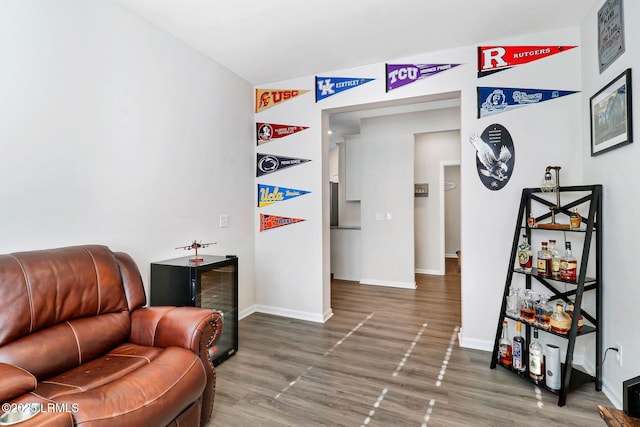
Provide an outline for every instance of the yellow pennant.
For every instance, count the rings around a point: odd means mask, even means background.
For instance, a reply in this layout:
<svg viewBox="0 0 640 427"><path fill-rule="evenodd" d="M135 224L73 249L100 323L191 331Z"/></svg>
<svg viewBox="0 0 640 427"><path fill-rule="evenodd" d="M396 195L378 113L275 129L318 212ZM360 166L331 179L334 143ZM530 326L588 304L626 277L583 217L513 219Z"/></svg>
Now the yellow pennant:
<svg viewBox="0 0 640 427"><path fill-rule="evenodd" d="M256 105L255 112L257 113L277 105L294 98L307 92L310 90L281 89L256 89L256 93L255 97Z"/></svg>

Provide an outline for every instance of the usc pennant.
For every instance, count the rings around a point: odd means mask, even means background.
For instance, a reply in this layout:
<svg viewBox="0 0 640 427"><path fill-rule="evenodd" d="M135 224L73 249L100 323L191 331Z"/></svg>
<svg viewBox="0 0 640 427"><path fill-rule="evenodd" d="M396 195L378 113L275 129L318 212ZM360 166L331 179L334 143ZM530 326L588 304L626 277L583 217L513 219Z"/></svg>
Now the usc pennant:
<svg viewBox="0 0 640 427"><path fill-rule="evenodd" d="M283 103L307 92L310 90L284 89L256 89L255 98L256 103L255 108L256 113L263 111L267 109Z"/></svg>

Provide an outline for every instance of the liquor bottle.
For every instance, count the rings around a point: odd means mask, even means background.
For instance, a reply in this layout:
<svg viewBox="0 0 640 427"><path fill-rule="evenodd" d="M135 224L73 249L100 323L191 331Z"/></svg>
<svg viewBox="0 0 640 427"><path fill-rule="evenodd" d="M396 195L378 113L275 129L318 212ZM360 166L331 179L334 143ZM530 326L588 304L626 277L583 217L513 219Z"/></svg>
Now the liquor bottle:
<svg viewBox="0 0 640 427"><path fill-rule="evenodd" d="M560 278L566 281L575 282L577 279L577 260L572 254L571 246L571 242L566 241L565 244L565 251L561 258L561 265Z"/></svg>
<svg viewBox="0 0 640 427"><path fill-rule="evenodd" d="M522 320L528 323L535 323L535 310L536 298L537 296L535 292L531 290L527 290L524 298L522 304L520 311L520 316Z"/></svg>
<svg viewBox="0 0 640 427"><path fill-rule="evenodd" d="M548 250L551 255L551 272L552 278L558 279L560 278L561 262L561 257L559 252L556 248L556 240L549 240Z"/></svg>
<svg viewBox="0 0 640 427"><path fill-rule="evenodd" d="M550 328L550 321L553 310L552 305L548 304L549 296L547 295L540 295L540 301L535 305L536 315L536 321L539 327L546 330Z"/></svg>
<svg viewBox="0 0 640 427"><path fill-rule="evenodd" d="M571 320L570 316L565 313L562 303L558 302L556 305L555 310L551 317L550 324L552 331L561 334L567 334L571 327Z"/></svg>
<svg viewBox="0 0 640 427"><path fill-rule="evenodd" d="M580 227L581 222L582 218L580 214L577 211L577 207L574 207L572 212L571 212L569 220L570 220L570 225L572 229L579 229Z"/></svg>
<svg viewBox="0 0 640 427"><path fill-rule="evenodd" d="M573 318L574 306L573 302L568 302L566 308L565 313L571 318ZM580 331L584 324L584 317L580 314L578 321L578 326L577 324L578 331Z"/></svg>
<svg viewBox="0 0 640 427"><path fill-rule="evenodd" d="M498 359L499 363L508 368L511 368L512 364L512 347L511 342L508 338L508 323L506 319L503 322L502 336L499 343L499 348Z"/></svg>
<svg viewBox="0 0 640 427"><path fill-rule="evenodd" d="M551 277L552 271L552 258L551 254L548 250L547 246L547 242L541 242L541 249L538 253L537 267L538 271L538 275L545 277Z"/></svg>
<svg viewBox="0 0 640 427"><path fill-rule="evenodd" d="M516 324L516 334L513 339L512 354L512 364L513 368L518 374L523 375L526 373L525 356L525 352L526 350L524 337L522 335L522 324L518 321Z"/></svg>
<svg viewBox="0 0 640 427"><path fill-rule="evenodd" d="M538 330L534 329L533 335L533 339L529 347L529 373L530 377L534 383L538 385L542 384L544 377L544 369L543 350L541 346L538 341Z"/></svg>
<svg viewBox="0 0 640 427"><path fill-rule="evenodd" d="M527 240L527 236L526 234L522 236L522 243L518 246L518 257L520 268L527 273L531 272L532 262L532 252L531 247Z"/></svg>

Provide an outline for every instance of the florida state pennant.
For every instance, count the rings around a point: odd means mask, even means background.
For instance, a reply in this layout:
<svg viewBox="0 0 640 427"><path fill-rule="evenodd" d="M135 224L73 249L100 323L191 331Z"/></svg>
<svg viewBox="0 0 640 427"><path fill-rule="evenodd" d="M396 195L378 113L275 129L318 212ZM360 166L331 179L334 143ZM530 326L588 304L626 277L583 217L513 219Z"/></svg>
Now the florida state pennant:
<svg viewBox="0 0 640 427"><path fill-rule="evenodd" d="M316 102L324 99L336 94L359 86L376 79L370 78L354 78L332 77L320 77L316 76Z"/></svg>
<svg viewBox="0 0 640 427"><path fill-rule="evenodd" d="M578 46L480 46L478 49L478 77L481 77L544 58L553 55L567 51Z"/></svg>
<svg viewBox="0 0 640 427"><path fill-rule="evenodd" d="M300 222L306 221L305 219L295 218L264 214L260 213L260 232L270 229L289 225Z"/></svg>
<svg viewBox="0 0 640 427"><path fill-rule="evenodd" d="M256 123L256 127L257 145L261 145L271 141L273 139L282 138L293 134L303 130L308 129L308 127L302 126L288 125L268 123Z"/></svg>
<svg viewBox="0 0 640 427"><path fill-rule="evenodd" d="M256 89L255 98L256 105L255 106L255 112L257 113L292 99L309 91L310 90L281 89Z"/></svg>
<svg viewBox="0 0 640 427"><path fill-rule="evenodd" d="M386 72L387 76L386 89L387 92L400 87L431 76L441 72L448 70L462 64L386 64Z"/></svg>

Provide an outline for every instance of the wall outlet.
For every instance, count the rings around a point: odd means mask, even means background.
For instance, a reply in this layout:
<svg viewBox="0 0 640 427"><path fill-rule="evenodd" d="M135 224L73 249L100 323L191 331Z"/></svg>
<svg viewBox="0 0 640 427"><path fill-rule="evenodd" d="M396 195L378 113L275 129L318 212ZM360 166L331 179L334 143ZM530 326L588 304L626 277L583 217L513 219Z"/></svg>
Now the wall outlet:
<svg viewBox="0 0 640 427"><path fill-rule="evenodd" d="M617 364L621 366L622 364L622 348L620 344L619 343L615 343L612 347L616 348L618 350L614 352L614 357Z"/></svg>
<svg viewBox="0 0 640 427"><path fill-rule="evenodd" d="M228 227L229 227L229 215L225 214L219 216L219 225L221 228Z"/></svg>

